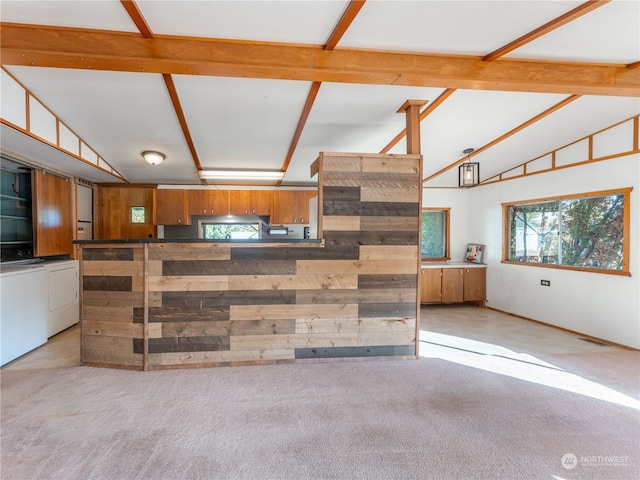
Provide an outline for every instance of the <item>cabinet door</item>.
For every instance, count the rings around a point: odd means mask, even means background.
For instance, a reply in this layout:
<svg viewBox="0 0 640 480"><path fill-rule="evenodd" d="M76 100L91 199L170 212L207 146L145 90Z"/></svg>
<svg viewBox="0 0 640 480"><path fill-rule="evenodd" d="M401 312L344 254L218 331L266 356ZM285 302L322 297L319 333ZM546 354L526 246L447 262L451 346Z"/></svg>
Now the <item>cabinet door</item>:
<svg viewBox="0 0 640 480"><path fill-rule="evenodd" d="M188 190L188 207L190 215L197 215L201 216L206 215L225 215L229 214L229 190Z"/></svg>
<svg viewBox="0 0 640 480"><path fill-rule="evenodd" d="M251 215L266 216L271 214L272 191L268 190L250 190L250 195Z"/></svg>
<svg viewBox="0 0 640 480"><path fill-rule="evenodd" d="M252 215L250 191L246 190L229 190L230 198L230 202L229 209L231 215L238 215L243 216Z"/></svg>
<svg viewBox="0 0 640 480"><path fill-rule="evenodd" d="M168 189L156 190L154 192L154 225L186 225L190 224L190 217L188 214L188 199L186 190Z"/></svg>
<svg viewBox="0 0 640 480"><path fill-rule="evenodd" d="M423 303L437 303L441 302L442 282L442 269L436 268L421 268L421 279L420 302Z"/></svg>
<svg viewBox="0 0 640 480"><path fill-rule="evenodd" d="M35 191L33 195L34 239L34 255L39 256L47 256L69 254L73 253L72 198L72 182L67 179L35 169L34 178Z"/></svg>
<svg viewBox="0 0 640 480"><path fill-rule="evenodd" d="M318 194L315 190L306 190L304 191L298 191L298 221L297 223L308 225L309 223L309 200Z"/></svg>
<svg viewBox="0 0 640 480"><path fill-rule="evenodd" d="M462 302L464 297L463 293L464 279L464 268L442 268L442 302L449 302L453 303Z"/></svg>
<svg viewBox="0 0 640 480"><path fill-rule="evenodd" d="M464 301L484 301L486 296L486 268L464 268Z"/></svg>
<svg viewBox="0 0 640 480"><path fill-rule="evenodd" d="M297 192L289 190L278 190L273 192L271 219L271 224L295 224L294 219L297 219L298 208L297 201Z"/></svg>
<svg viewBox="0 0 640 480"><path fill-rule="evenodd" d="M314 190L278 190L273 192L273 197L271 219L271 224L289 224L287 225L297 224L308 225L309 221L309 200L318 193Z"/></svg>

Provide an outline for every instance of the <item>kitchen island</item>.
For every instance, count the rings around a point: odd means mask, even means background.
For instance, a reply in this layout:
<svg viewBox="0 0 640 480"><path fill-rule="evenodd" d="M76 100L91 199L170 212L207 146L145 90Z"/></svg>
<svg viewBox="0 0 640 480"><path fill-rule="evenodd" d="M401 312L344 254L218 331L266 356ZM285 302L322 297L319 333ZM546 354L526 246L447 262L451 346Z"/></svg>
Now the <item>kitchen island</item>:
<svg viewBox="0 0 640 480"><path fill-rule="evenodd" d="M318 230L322 240L247 241L134 239L77 241L81 268L82 362L88 365L150 370L170 368L308 361L333 358L416 358L419 303L417 292L419 271L420 155L322 154L312 167L319 176Z"/></svg>

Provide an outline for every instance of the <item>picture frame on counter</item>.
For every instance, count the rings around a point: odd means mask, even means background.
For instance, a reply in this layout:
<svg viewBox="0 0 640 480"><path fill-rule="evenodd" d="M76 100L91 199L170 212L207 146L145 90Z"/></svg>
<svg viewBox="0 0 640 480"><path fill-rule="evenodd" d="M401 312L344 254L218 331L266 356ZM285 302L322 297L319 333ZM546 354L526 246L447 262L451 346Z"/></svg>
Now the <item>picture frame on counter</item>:
<svg viewBox="0 0 640 480"><path fill-rule="evenodd" d="M481 264L484 255L485 245L479 244L469 243L467 247L465 255L465 262L472 263Z"/></svg>

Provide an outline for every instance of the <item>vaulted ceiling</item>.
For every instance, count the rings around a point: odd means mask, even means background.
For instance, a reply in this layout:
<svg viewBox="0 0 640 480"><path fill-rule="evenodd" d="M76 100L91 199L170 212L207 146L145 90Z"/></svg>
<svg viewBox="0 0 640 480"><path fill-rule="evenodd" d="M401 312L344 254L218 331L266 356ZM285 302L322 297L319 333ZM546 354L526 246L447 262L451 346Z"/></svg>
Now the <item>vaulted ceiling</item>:
<svg viewBox="0 0 640 480"><path fill-rule="evenodd" d="M89 180L171 184L199 184L198 170L222 168L284 170L283 186L313 183L309 167L321 151L405 153L405 115L396 112L407 99L426 101L420 125L425 187L458 186L457 165L467 159L462 150L474 147L473 161L481 163L481 178L488 178L640 113L640 2L633 0L593 1L436 1L344 1L160 1L156 0L30 1L1 0L2 150L39 161ZM15 81L26 89L117 172L115 176L40 142L9 120L15 103L8 85ZM162 165L151 167L140 157L143 150L159 150L167 156Z"/></svg>

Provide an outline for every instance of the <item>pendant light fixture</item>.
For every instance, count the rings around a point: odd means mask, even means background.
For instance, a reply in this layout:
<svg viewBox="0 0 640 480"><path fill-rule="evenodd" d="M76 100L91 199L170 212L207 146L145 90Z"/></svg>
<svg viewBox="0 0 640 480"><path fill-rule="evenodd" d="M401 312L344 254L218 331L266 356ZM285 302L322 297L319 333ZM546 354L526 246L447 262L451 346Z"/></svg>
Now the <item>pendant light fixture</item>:
<svg viewBox="0 0 640 480"><path fill-rule="evenodd" d="M462 152L467 155L467 162L460 165L459 168L459 187L469 187L477 185L479 182L479 162L470 162L470 156L475 150L472 148L467 148Z"/></svg>

